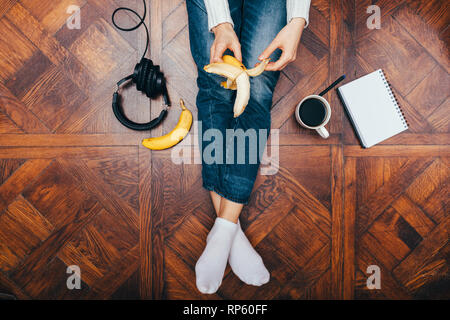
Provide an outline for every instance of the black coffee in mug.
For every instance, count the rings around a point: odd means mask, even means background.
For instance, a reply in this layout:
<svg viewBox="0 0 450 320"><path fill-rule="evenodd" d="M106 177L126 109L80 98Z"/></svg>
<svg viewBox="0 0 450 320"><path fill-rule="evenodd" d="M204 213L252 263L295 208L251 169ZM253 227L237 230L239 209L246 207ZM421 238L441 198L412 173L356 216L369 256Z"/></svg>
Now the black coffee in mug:
<svg viewBox="0 0 450 320"><path fill-rule="evenodd" d="M302 122L306 125L310 127L316 127L320 125L324 122L326 118L326 114L327 110L326 107L321 100L313 98L309 98L302 103L299 109L299 116Z"/></svg>

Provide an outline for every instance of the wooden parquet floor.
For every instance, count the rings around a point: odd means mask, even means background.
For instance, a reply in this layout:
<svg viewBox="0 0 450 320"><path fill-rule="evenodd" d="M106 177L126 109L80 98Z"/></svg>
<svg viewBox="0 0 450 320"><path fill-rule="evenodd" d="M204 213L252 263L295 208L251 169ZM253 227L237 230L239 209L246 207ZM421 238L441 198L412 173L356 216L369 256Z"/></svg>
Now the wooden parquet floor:
<svg viewBox="0 0 450 320"><path fill-rule="evenodd" d="M170 158L170 151L151 152L140 145L141 138L169 132L180 115L174 107L163 125L150 133L134 133L121 126L114 117L110 105L115 82L131 71L142 53L145 40L144 32L124 33L113 28L110 18L112 11L120 5L132 5L141 13L141 1L107 0L0 0L0 292L13 294L22 299L321 299L401 299L449 297L449 131L449 2L444 0L417 1L313 0L310 25L304 32L297 61L284 70L276 90L272 108L273 128L280 129L280 169L276 175L258 177L250 203L243 212L241 222L250 240L261 254L272 276L270 283L258 288L243 285L228 267L221 289L213 296L201 295L195 288L194 265L204 246L206 235L213 222L214 212L206 191L201 188L200 166L196 164L174 165ZM294 106L302 97L319 91L342 74L347 74L347 81L383 67L410 125L410 130L367 150L361 149L334 91L326 94L334 111L329 126L331 137L325 140L299 127L293 117ZM185 2L177 0L150 0L148 21L151 31L150 55L167 75L172 101L182 97L195 114L196 72L190 53ZM132 89L124 91L129 118L143 121L160 113L161 100L151 101ZM366 7L371 4L379 5L382 14L380 30L368 30ZM369 290L366 286L368 265L378 265L381 270L381 290ZM69 30L66 25L68 5L81 6L81 29ZM67 290L68 265L78 265L81 269L81 290ZM134 19L130 14L117 17L124 24Z"/></svg>

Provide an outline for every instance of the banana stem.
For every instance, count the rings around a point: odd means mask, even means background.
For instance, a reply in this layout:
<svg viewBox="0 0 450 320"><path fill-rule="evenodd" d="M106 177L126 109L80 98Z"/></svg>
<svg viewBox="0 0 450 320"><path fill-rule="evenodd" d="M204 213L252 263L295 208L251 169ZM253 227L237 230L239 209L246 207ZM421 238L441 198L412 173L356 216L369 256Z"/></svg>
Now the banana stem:
<svg viewBox="0 0 450 320"><path fill-rule="evenodd" d="M182 109L182 110L186 110L187 109L184 103L183 99L180 98L180 105Z"/></svg>

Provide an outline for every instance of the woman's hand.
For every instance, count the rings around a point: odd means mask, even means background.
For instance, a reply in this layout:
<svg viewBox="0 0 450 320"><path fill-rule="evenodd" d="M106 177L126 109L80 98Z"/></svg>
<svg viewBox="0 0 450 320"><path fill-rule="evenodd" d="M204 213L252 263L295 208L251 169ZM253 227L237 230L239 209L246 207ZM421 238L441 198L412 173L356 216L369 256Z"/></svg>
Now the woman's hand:
<svg viewBox="0 0 450 320"><path fill-rule="evenodd" d="M297 50L306 21L304 18L293 18L278 34L272 42L257 59L261 60L261 61L269 57L276 49L282 49L282 54L278 60L274 62L270 62L265 69L267 71L277 71L281 70L286 67L288 63L293 62L296 58L297 54Z"/></svg>
<svg viewBox="0 0 450 320"><path fill-rule="evenodd" d="M210 63L218 62L222 62L222 57L224 52L229 49L233 52L236 59L242 62L241 48L239 40L234 30L232 25L229 23L224 23L216 26L212 30L215 35L215 39L211 47L210 52Z"/></svg>

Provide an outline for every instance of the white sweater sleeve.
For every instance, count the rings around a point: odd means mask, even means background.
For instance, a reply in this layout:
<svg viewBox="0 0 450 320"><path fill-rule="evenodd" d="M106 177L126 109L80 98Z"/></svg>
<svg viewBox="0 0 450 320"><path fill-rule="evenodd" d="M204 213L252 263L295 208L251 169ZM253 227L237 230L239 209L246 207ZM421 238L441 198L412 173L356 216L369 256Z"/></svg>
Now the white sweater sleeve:
<svg viewBox="0 0 450 320"><path fill-rule="evenodd" d="M234 25L230 12L228 2L227 0L204 0L205 6L207 11L208 19L208 27L210 31L214 27L222 23L228 22ZM291 22L292 18L300 17L305 19L306 23L305 28L309 23L309 12L311 0L286 0L287 16L287 22Z"/></svg>
<svg viewBox="0 0 450 320"><path fill-rule="evenodd" d="M293 18L300 17L305 19L306 21L305 29L309 23L309 13L311 0L287 0L286 6L287 8L287 22L289 23Z"/></svg>
<svg viewBox="0 0 450 320"><path fill-rule="evenodd" d="M216 26L222 23L229 22L234 26L231 16L229 8L228 1L226 0L204 0L205 6L207 11L208 19L208 27L210 31Z"/></svg>

